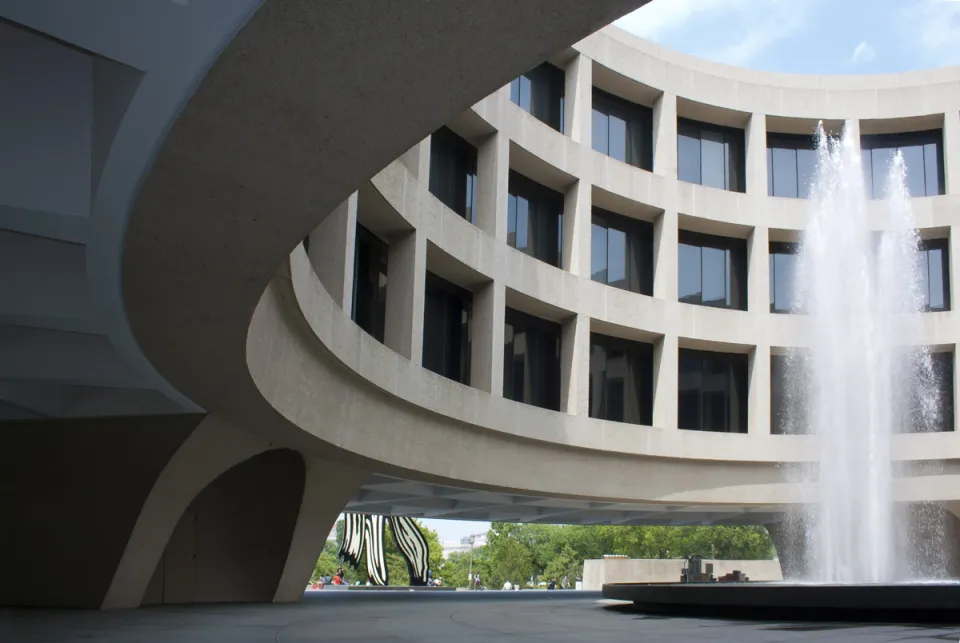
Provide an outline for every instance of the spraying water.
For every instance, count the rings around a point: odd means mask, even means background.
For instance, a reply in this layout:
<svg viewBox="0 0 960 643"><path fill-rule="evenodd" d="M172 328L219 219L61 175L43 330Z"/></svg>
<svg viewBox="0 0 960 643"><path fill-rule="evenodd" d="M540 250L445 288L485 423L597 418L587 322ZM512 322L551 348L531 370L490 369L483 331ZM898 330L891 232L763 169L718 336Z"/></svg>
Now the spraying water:
<svg viewBox="0 0 960 643"><path fill-rule="evenodd" d="M902 581L902 558L895 529L891 441L893 434L918 423L928 424L938 411L931 360L926 348L911 345L921 333L919 313L924 304L918 252L919 242L905 184L905 167L899 152L891 165L881 217L868 216L857 124L847 122L842 139L827 138L821 129L818 136L819 164L811 194L809 217L798 260L796 307L810 320L810 350L795 354L788 363L790 389L802 390L806 401L803 420L818 437L820 452L817 479L818 497L807 520L808 568L814 581L834 583L870 583Z"/></svg>

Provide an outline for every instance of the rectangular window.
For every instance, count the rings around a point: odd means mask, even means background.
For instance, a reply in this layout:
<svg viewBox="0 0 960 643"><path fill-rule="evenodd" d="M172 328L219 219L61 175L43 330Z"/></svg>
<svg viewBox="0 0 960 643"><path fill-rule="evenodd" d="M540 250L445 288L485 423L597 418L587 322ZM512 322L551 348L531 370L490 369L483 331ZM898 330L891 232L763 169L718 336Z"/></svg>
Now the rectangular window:
<svg viewBox="0 0 960 643"><path fill-rule="evenodd" d="M594 150L626 163L649 171L652 170L653 142L652 109L626 100L593 87L592 120L592 145Z"/></svg>
<svg viewBox="0 0 960 643"><path fill-rule="evenodd" d="M948 239L934 239L921 242L920 251L920 269L923 282L921 287L924 300L924 309L929 312L950 311Z"/></svg>
<svg viewBox="0 0 960 643"><path fill-rule="evenodd" d="M563 195L537 183L512 170L509 175L508 218L508 245L549 264L560 267L562 256L562 222L564 203Z"/></svg>
<svg viewBox="0 0 960 643"><path fill-rule="evenodd" d="M505 310L503 394L505 398L552 410L560 410L560 369L561 325L508 308Z"/></svg>
<svg viewBox="0 0 960 643"><path fill-rule="evenodd" d="M909 379L910 385L907 389L900 392L906 395L906 406L899 431L908 433L945 432L954 431L954 398L953 387L954 371L953 367L954 357L953 352L934 352L929 355L932 373L919 368L919 362L913 365L919 370ZM935 409L935 414L931 415L931 404Z"/></svg>
<svg viewBox="0 0 960 643"><path fill-rule="evenodd" d="M745 174L744 137L743 130L700 122L678 117L678 176L679 180L732 191L745 192L744 178Z"/></svg>
<svg viewBox="0 0 960 643"><path fill-rule="evenodd" d="M680 429L722 432L747 433L747 383L748 355L679 349L679 360L678 424Z"/></svg>
<svg viewBox="0 0 960 643"><path fill-rule="evenodd" d="M590 359L589 411L590 417L642 425L652 426L653 373L653 345L591 333Z"/></svg>
<svg viewBox="0 0 960 643"><path fill-rule="evenodd" d="M707 306L741 310L747 310L746 283L747 273L746 240L697 233L681 230L679 234L678 264L678 298L681 302Z"/></svg>
<svg viewBox="0 0 960 643"><path fill-rule="evenodd" d="M358 224L356 229L355 250L354 285L352 319L366 332L382 343L384 339L388 254L388 245L364 227Z"/></svg>
<svg viewBox="0 0 960 643"><path fill-rule="evenodd" d="M771 354L770 358L771 390L771 433L780 435L785 434L810 434L807 398L807 385L804 373L807 365L802 354L795 350L791 355Z"/></svg>
<svg viewBox="0 0 960 643"><path fill-rule="evenodd" d="M897 151L902 154L906 168L906 181L909 192L912 197L944 195L944 178L942 129L924 131L876 135L861 135L862 160L865 184L868 198L883 198L887 191L887 181L891 164Z"/></svg>
<svg viewBox="0 0 960 643"><path fill-rule="evenodd" d="M472 300L471 293L429 272L426 275L424 313L422 365L429 370L468 386L470 382L470 360L471 356L470 327Z"/></svg>
<svg viewBox="0 0 960 643"><path fill-rule="evenodd" d="M771 242L769 246L770 313L789 313L794 312L795 300L795 286L799 245L793 243Z"/></svg>
<svg viewBox="0 0 960 643"><path fill-rule="evenodd" d="M565 72L553 65L546 62L512 80L510 87L511 101L538 119L561 133L564 132Z"/></svg>
<svg viewBox="0 0 960 643"><path fill-rule="evenodd" d="M767 151L768 195L789 198L809 198L817 160L816 143L814 136L771 133L767 136Z"/></svg>
<svg viewBox="0 0 960 643"><path fill-rule="evenodd" d="M476 222L475 216L477 179L477 149L446 127L442 127L431 135L431 147L429 189L431 193L452 210L472 223Z"/></svg>
<svg viewBox="0 0 960 643"><path fill-rule="evenodd" d="M594 207L592 211L591 244L591 278L596 281L622 289L647 295L652 295L653 271L653 225L648 222L634 219Z"/></svg>

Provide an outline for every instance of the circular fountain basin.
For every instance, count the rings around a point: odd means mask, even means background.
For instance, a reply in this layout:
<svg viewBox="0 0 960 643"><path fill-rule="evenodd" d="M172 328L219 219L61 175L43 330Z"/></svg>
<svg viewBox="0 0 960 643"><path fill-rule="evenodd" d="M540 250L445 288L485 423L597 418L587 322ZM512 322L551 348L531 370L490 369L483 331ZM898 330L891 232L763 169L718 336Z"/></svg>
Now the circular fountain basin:
<svg viewBox="0 0 960 643"><path fill-rule="evenodd" d="M960 583L934 583L824 585L777 582L715 583L675 584L621 583L604 584L602 591L604 598L633 602L637 611L655 614L769 620L796 620L960 624Z"/></svg>

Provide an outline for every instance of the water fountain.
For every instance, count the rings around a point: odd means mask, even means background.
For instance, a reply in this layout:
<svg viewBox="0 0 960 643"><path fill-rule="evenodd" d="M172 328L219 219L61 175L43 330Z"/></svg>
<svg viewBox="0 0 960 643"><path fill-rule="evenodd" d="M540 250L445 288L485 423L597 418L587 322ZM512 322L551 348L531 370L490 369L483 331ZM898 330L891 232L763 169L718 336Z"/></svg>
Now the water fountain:
<svg viewBox="0 0 960 643"><path fill-rule="evenodd" d="M918 253L920 241L907 192L903 159L898 152L890 166L883 202L867 205L857 123L847 122L842 137L828 138L820 128L817 138L819 159L798 259L795 310L806 317L811 345L788 355L787 382L788 408L801 410L787 421L788 426L815 434L820 458L805 469L801 488L817 490L802 511L801 525L806 561L804 582L770 584L604 585L605 597L632 600L644 611L753 616L764 618L863 619L872 620L960 620L960 584L920 582L909 557L915 548L897 527L908 521L906 510L895 505L893 491L895 472L892 446L895 433L934 427L940 407L929 349L915 343L922 334L923 285Z"/></svg>
<svg viewBox="0 0 960 643"><path fill-rule="evenodd" d="M925 346L910 346L922 333L920 315L924 304L919 260L919 241L905 183L905 168L899 152L889 167L882 218L869 219L856 123L847 123L843 137L831 139L818 132L819 161L798 263L796 307L808 316L811 347L788 362L788 386L794 394L806 395L805 419L795 418L794 424L806 421L818 438L820 456L812 476L819 480L818 494L807 518L808 570L813 581L832 583L879 583L905 580L903 540L896 537L892 492L893 474L891 443L894 433L916 424L931 426L939 409L930 356Z"/></svg>

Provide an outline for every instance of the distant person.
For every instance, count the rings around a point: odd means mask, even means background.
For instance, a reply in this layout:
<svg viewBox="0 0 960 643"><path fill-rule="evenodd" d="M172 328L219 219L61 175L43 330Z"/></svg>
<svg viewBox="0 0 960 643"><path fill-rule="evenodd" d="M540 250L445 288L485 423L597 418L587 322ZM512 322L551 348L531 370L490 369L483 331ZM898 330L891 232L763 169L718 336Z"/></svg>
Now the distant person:
<svg viewBox="0 0 960 643"><path fill-rule="evenodd" d="M512 590L512 586L511 582L508 580L506 581L505 581L503 586L503 590Z"/></svg>
<svg viewBox="0 0 960 643"><path fill-rule="evenodd" d="M550 590L555 590L556 588L556 581L553 579L551 579L548 584L547 589Z"/></svg>
<svg viewBox="0 0 960 643"><path fill-rule="evenodd" d="M477 573L474 578L474 586L475 590L480 590L481 588L481 582L480 575L481 574Z"/></svg>
<svg viewBox="0 0 960 643"><path fill-rule="evenodd" d="M564 575L564 576L561 581L561 588L564 589L568 589L569 587L569 583L567 575Z"/></svg>

